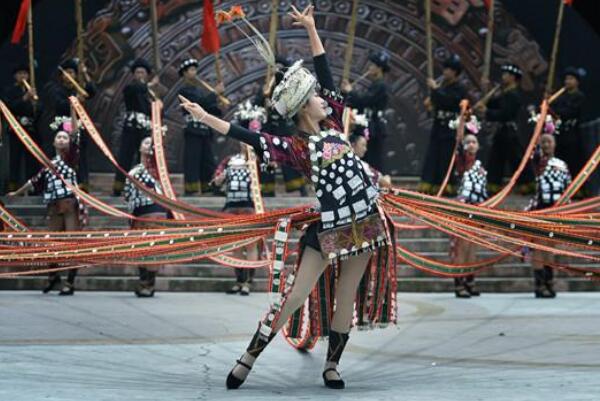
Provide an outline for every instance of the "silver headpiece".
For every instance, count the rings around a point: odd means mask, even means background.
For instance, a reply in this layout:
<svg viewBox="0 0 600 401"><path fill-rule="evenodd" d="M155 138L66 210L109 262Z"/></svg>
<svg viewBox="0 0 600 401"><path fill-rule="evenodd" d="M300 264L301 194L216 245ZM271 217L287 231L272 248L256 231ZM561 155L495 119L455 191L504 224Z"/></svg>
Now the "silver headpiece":
<svg viewBox="0 0 600 401"><path fill-rule="evenodd" d="M303 60L298 60L292 66L288 68L281 81L275 88L271 99L274 107L280 115L286 118L292 118L308 100L313 93L315 89L317 81L310 71L302 66Z"/></svg>

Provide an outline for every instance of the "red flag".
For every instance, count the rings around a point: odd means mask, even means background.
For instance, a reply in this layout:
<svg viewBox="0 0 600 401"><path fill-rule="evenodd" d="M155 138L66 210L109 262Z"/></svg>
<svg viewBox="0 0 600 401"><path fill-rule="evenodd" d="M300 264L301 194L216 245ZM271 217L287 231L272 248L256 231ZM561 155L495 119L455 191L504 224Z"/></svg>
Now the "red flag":
<svg viewBox="0 0 600 401"><path fill-rule="evenodd" d="M574 0L564 0L564 4L568 6L572 6Z"/></svg>
<svg viewBox="0 0 600 401"><path fill-rule="evenodd" d="M203 20L203 31L201 41L202 48L206 51L210 53L217 53L220 48L220 40L216 23L212 1L213 0L204 0Z"/></svg>
<svg viewBox="0 0 600 401"><path fill-rule="evenodd" d="M31 5L31 0L22 0L18 16L16 21L11 40L11 44L18 44L20 41L25 31L26 26L27 22L27 17L30 5Z"/></svg>

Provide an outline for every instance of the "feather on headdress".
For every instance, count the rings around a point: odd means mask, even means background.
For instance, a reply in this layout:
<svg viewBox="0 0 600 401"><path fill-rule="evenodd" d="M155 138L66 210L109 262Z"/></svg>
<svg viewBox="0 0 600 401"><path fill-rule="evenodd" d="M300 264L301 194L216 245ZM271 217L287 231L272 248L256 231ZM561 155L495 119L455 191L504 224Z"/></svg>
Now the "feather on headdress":
<svg viewBox="0 0 600 401"><path fill-rule="evenodd" d="M288 68L280 82L278 83L273 92L272 99L273 106L279 114L285 118L292 118L308 100L312 94L316 86L317 80L306 68L302 67L302 60L298 60L292 66ZM260 32L246 17L241 6L237 5L232 7L229 12L221 10L217 12L217 19L218 23L231 23L251 42L268 65L276 69L276 58L267 40ZM253 34L252 36L242 28L241 24L244 24Z"/></svg>

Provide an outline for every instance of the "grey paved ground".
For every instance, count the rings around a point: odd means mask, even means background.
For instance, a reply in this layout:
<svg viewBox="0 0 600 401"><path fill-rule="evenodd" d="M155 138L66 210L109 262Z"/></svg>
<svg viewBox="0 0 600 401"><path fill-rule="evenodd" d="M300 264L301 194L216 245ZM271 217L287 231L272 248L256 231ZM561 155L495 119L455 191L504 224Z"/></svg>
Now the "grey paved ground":
<svg viewBox="0 0 600 401"><path fill-rule="evenodd" d="M398 326L378 331L353 333L342 363L343 373L348 385L344 392L323 389L320 375L325 348L322 342L309 354L299 354L278 338L260 359L244 387L237 391L225 391L224 380L235 358L240 355L266 305L266 296L260 293L247 298L214 294L161 293L156 299L137 299L127 293L79 293L71 299L40 295L30 292L1 292L0 297L0 400L276 400L289 399L322 400L553 400L600 400L600 293L561 294L557 300L535 300L527 294L485 295L479 299L459 300L443 294L399 294L401 319Z"/></svg>

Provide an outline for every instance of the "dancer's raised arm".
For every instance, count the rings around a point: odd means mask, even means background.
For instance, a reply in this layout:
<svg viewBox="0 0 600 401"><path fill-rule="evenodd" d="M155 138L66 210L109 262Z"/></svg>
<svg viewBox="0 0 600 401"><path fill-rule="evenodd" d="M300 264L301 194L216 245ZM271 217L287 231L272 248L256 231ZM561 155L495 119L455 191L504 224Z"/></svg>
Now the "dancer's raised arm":
<svg viewBox="0 0 600 401"><path fill-rule="evenodd" d="M301 12L292 6L293 12L289 13L289 16L295 21L291 24L295 26L301 26L305 28L308 34L312 54L314 63L314 66L318 81L322 88L328 89L330 91L335 91L336 87L331 73L323 44L318 34L315 23L314 16L314 6L310 5Z"/></svg>
<svg viewBox="0 0 600 401"><path fill-rule="evenodd" d="M308 33L312 56L315 57L325 53L324 47L316 29L316 26L314 18L314 5L307 6L301 13L295 6L291 5L293 11L288 14L294 21L291 25L296 26L301 26L305 28Z"/></svg>
<svg viewBox="0 0 600 401"><path fill-rule="evenodd" d="M289 137L285 138L277 138L267 133L260 133L254 132L236 124L232 124L208 113L199 105L190 101L183 96L179 96L182 107L198 120L221 134L226 135L234 139L250 145L263 159L264 163L275 162L280 163L301 170L308 155L294 148L292 144L293 138Z"/></svg>

